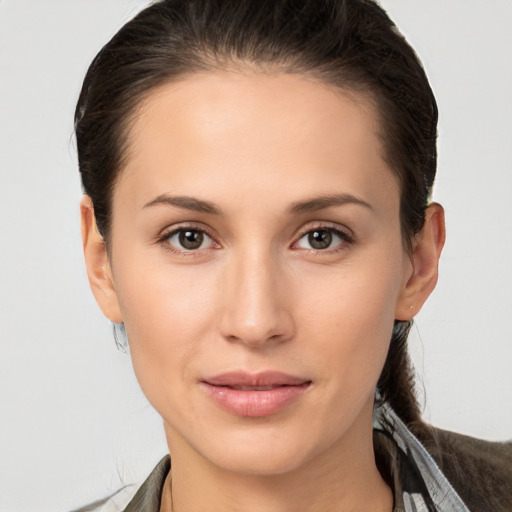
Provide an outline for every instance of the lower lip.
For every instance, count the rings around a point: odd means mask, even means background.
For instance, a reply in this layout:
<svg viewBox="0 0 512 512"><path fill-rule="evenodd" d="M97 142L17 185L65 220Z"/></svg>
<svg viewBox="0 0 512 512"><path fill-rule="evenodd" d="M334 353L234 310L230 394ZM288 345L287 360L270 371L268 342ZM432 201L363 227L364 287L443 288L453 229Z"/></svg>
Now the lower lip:
<svg viewBox="0 0 512 512"><path fill-rule="evenodd" d="M280 386L269 390L237 390L229 387L219 386L215 386L205 382L201 382L202 386L215 403L226 411L239 416L250 417L260 417L267 416L278 413L295 401L304 393L311 383L309 382L299 385Z"/></svg>

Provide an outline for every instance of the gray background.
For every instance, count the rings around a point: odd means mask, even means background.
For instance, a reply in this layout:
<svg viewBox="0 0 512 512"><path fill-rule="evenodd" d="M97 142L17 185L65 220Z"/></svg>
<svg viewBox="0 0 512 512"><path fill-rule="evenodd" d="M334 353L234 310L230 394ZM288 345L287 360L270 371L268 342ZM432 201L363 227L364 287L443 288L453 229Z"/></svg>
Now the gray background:
<svg viewBox="0 0 512 512"><path fill-rule="evenodd" d="M102 317L89 291L82 259L77 206L81 195L72 131L73 109L87 65L105 41L146 2L138 0L0 0L0 419L0 512L63 511L100 497L121 484L142 478L166 450L160 422L137 388L128 356L116 351L109 323ZM512 216L510 209L512 158L511 0L382 0L386 8L421 56L438 99L440 110L439 175L434 198L446 207L448 236L438 288L418 318L411 342L417 369L426 390L426 418L438 426L489 439L512 438L512 342L509 325L512 307Z"/></svg>

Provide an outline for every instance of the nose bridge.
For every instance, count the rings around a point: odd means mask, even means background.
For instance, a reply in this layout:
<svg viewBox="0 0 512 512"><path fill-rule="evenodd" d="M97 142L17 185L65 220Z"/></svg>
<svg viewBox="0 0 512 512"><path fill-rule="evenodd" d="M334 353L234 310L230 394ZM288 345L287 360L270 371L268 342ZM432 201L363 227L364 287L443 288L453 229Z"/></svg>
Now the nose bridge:
<svg viewBox="0 0 512 512"><path fill-rule="evenodd" d="M230 340L237 340L250 345L258 345L273 340L283 340L291 335L293 328L290 312L284 301L284 276L278 260L269 248L258 248L253 246L233 255L225 270L225 296L222 327L223 335Z"/></svg>

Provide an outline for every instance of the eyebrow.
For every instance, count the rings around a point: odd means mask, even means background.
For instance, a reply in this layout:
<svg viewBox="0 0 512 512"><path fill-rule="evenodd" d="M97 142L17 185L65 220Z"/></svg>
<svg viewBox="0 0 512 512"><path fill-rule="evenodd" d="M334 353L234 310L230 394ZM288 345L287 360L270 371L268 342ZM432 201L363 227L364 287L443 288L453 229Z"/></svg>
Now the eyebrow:
<svg viewBox="0 0 512 512"><path fill-rule="evenodd" d="M300 214L312 212L331 207L340 206L347 204L356 204L372 210L372 206L365 201L351 194L343 193L318 196L307 200L292 203L288 210L289 214ZM174 196L163 194L143 206L144 208L161 205L173 206L203 213L217 215L222 215L222 209L213 202L198 199L190 196Z"/></svg>
<svg viewBox="0 0 512 512"><path fill-rule="evenodd" d="M175 206L181 208L208 214L218 215L222 214L221 208L213 203L188 196L172 196L165 194L163 194L146 204L145 204L143 208L152 207L152 206L161 205Z"/></svg>
<svg viewBox="0 0 512 512"><path fill-rule="evenodd" d="M340 206L347 204L354 204L362 206L371 210L374 208L367 202L351 194L344 193L342 194L333 194L318 196L308 200L296 202L290 206L289 211L292 214L299 214L312 212L331 207Z"/></svg>

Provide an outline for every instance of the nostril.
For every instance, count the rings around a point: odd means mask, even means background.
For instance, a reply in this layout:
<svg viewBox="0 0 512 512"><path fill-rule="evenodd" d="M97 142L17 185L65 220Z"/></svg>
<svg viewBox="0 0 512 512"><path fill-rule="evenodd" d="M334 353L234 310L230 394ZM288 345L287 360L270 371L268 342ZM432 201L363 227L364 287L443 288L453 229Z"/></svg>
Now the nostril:
<svg viewBox="0 0 512 512"><path fill-rule="evenodd" d="M223 293L219 321L220 331L225 339L233 343L238 342L254 347L283 341L293 336L293 325L292 316L286 296L279 292L281 281L276 279L274 271L271 264L263 265L260 258L250 266L247 260L252 258L245 258L242 263L233 262L229 267L229 271L224 276L223 286L225 293Z"/></svg>

